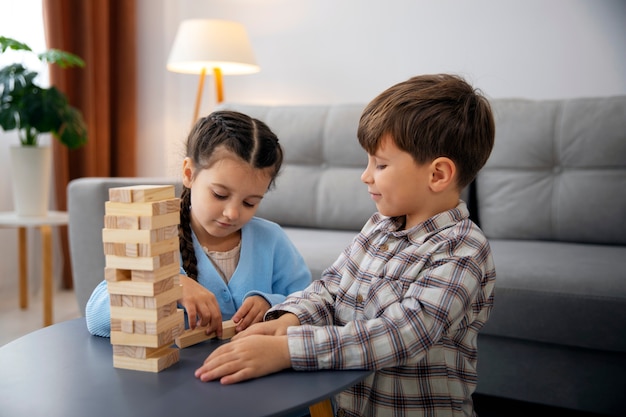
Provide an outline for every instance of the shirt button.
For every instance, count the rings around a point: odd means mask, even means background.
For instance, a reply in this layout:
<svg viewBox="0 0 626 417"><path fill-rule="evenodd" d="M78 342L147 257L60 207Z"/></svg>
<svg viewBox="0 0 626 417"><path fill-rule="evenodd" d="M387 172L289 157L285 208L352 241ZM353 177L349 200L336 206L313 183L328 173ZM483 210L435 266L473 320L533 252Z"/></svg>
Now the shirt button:
<svg viewBox="0 0 626 417"><path fill-rule="evenodd" d="M363 296L360 294L358 294L356 300L358 304L361 304L363 301Z"/></svg>
<svg viewBox="0 0 626 417"><path fill-rule="evenodd" d="M337 417L344 417L345 415L345 411L343 409L339 409L337 412Z"/></svg>
<svg viewBox="0 0 626 417"><path fill-rule="evenodd" d="M381 245L380 245L379 249L382 251L387 251L389 248L387 244L383 244Z"/></svg>

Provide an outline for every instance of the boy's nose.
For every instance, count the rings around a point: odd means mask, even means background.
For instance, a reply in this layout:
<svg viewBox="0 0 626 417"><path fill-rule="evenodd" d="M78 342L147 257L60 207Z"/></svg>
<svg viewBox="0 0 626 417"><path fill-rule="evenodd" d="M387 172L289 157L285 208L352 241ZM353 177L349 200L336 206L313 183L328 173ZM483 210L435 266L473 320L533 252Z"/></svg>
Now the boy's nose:
<svg viewBox="0 0 626 417"><path fill-rule="evenodd" d="M372 181L372 177L369 171L369 167L365 169L361 175L361 181L366 184L370 184Z"/></svg>

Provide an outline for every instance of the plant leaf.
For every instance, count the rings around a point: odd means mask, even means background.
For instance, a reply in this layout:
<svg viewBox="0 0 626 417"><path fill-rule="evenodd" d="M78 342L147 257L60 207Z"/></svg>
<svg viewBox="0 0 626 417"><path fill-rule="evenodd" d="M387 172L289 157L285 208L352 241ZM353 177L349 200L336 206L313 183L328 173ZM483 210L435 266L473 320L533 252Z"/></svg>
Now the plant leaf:
<svg viewBox="0 0 626 417"><path fill-rule="evenodd" d="M8 49L16 50L32 51L29 46L14 39L8 37L0 36L0 52L4 52Z"/></svg>
<svg viewBox="0 0 626 417"><path fill-rule="evenodd" d="M81 58L75 55L68 52L63 51L56 49L50 49L37 55L41 61L53 64L58 64L61 68L76 67L84 67L85 63Z"/></svg>

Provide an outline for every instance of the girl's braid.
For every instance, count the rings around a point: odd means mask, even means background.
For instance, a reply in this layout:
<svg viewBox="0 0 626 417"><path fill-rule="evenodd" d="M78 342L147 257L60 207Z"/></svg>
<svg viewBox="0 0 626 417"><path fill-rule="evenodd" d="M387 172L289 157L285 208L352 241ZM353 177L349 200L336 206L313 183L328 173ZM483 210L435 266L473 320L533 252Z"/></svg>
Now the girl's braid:
<svg viewBox="0 0 626 417"><path fill-rule="evenodd" d="M179 232L179 245L182 261L182 265L187 274L187 276L197 281L197 277L198 273L197 268L197 261L194 250L191 232L191 216L190 212L191 204L191 190L184 186L181 195L181 200Z"/></svg>

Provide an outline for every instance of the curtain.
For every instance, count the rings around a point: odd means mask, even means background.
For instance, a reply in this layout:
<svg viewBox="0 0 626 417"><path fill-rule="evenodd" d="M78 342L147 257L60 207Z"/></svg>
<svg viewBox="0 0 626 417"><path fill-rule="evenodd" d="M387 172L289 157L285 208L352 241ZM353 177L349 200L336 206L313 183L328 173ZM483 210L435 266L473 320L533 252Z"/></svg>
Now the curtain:
<svg viewBox="0 0 626 417"><path fill-rule="evenodd" d="M67 185L71 180L82 177L119 177L136 175L136 9L135 0L42 0L45 34L48 48L56 48L76 54L85 61L85 68L61 69L55 66L50 66L50 83L66 94L71 104L82 112L88 128L88 140L85 146L76 150L69 150L54 139L53 143L55 190L58 210L67 211ZM65 288L72 288L72 280L67 232L63 227L60 234L64 261L63 284Z"/></svg>

